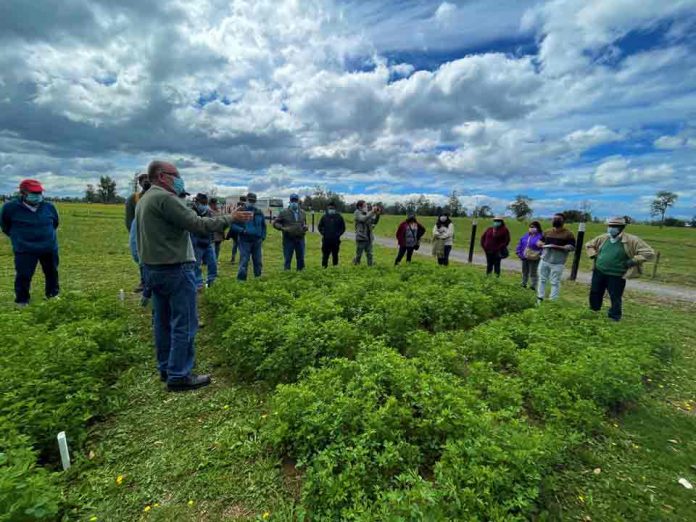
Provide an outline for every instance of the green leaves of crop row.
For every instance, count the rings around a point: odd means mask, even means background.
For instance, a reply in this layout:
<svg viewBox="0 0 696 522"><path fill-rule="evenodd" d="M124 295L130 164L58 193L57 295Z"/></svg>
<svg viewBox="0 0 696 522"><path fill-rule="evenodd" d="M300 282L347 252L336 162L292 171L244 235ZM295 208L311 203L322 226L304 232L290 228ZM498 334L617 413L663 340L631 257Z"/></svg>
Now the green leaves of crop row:
<svg viewBox="0 0 696 522"><path fill-rule="evenodd" d="M130 334L125 310L112 301L79 294L68 294L60 299L38 304L21 311L10 310L0 313L0 335L4 341L0 371L0 438L3 442L0 455L0 520L32 520L54 517L58 513L60 494L55 477L48 470L37 465L37 460L54 466L59 460L55 437L59 431L65 431L73 449L78 448L86 436L89 423L95 417L106 413L106 398L120 371L140 356L139 347Z"/></svg>
<svg viewBox="0 0 696 522"><path fill-rule="evenodd" d="M399 270L392 269L315 271L301 276L285 274L269 281L256 281L242 287L243 294L239 294L239 285L222 282L206 294L208 304L215 318L214 327L220 332L225 359L243 379L264 380L273 383L295 381L305 368L317 366L335 357L353 358L365 343L382 340L392 347L403 351L409 344L415 331L440 332L470 328L491 318L530 307L535 302L531 292L464 272L422 267Z"/></svg>
<svg viewBox="0 0 696 522"><path fill-rule="evenodd" d="M659 327L643 328L610 322L603 317L581 309L550 304L533 309L534 293L464 272L413 267L409 269L351 270L294 274L242 286L220 285L206 296L220 333L224 360L244 378L281 382L274 394L263 436L279 457L291 458L303 472L301 519L326 520L525 520L538 514L543 481L556 466L573 458L574 449L603 428L607 416L644 394L644 378L657 375L671 356L672 342Z"/></svg>

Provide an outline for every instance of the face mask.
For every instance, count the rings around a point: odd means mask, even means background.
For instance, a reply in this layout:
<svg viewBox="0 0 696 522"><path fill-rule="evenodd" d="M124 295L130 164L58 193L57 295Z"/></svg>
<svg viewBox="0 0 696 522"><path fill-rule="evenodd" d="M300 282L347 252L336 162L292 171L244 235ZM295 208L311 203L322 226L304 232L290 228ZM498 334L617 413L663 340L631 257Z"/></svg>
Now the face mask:
<svg viewBox="0 0 696 522"><path fill-rule="evenodd" d="M29 205L36 206L42 202L43 200L43 196L42 194L34 193L30 193L25 196L25 200Z"/></svg>
<svg viewBox="0 0 696 522"><path fill-rule="evenodd" d="M563 226L563 220L559 219L554 219L552 222L552 226L555 228L559 228Z"/></svg>
<svg viewBox="0 0 696 522"><path fill-rule="evenodd" d="M336 210L334 209L327 209L327 213L331 215L332 215L336 213Z"/></svg>
<svg viewBox="0 0 696 522"><path fill-rule="evenodd" d="M209 210L209 206L207 205L199 204L198 206L200 211L203 212L207 212Z"/></svg>
<svg viewBox="0 0 696 522"><path fill-rule="evenodd" d="M613 238L617 237L620 234L621 230L617 227L608 227L607 231L609 235Z"/></svg>
<svg viewBox="0 0 696 522"><path fill-rule="evenodd" d="M447 217L445 216L441 216L439 219L439 221L443 223L447 221Z"/></svg>
<svg viewBox="0 0 696 522"><path fill-rule="evenodd" d="M299 206L298 202L290 202L289 207L289 208L293 210L296 210L300 207Z"/></svg>
<svg viewBox="0 0 696 522"><path fill-rule="evenodd" d="M529 231L530 235L531 233L532 235L537 233L537 232L536 228L530 228Z"/></svg>
<svg viewBox="0 0 696 522"><path fill-rule="evenodd" d="M502 226L502 222L498 221L494 221L493 226L494 228L498 228Z"/></svg>
<svg viewBox="0 0 696 522"><path fill-rule="evenodd" d="M172 184L172 188L177 195L181 196L185 191L185 184L184 180L180 177L175 177L173 180Z"/></svg>

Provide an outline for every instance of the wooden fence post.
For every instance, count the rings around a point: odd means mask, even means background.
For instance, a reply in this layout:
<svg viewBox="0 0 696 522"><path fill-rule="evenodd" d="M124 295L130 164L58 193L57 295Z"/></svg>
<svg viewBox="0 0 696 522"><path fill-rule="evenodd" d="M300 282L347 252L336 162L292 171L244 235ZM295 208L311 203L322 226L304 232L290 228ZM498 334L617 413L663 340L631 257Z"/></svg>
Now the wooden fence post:
<svg viewBox="0 0 696 522"><path fill-rule="evenodd" d="M472 222L471 236L469 248L468 258L468 262L471 263L473 262L473 254L476 237L477 225L477 219L473 219Z"/></svg>
<svg viewBox="0 0 696 522"><path fill-rule="evenodd" d="M578 234L576 242L576 246L569 280L574 281L578 278L577 277L578 270L583 248L584 239L586 224L584 223L579 223L578 230Z"/></svg>

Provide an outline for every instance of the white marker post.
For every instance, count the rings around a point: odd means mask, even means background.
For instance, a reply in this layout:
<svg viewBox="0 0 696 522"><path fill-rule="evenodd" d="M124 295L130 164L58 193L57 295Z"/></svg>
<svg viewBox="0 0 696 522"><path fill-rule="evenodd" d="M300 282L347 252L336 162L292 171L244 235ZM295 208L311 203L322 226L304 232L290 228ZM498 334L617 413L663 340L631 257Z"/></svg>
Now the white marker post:
<svg viewBox="0 0 696 522"><path fill-rule="evenodd" d="M69 452L66 435L64 430L57 435L57 437L59 448L63 469L65 470L69 469L71 465L70 460Z"/></svg>
<svg viewBox="0 0 696 522"><path fill-rule="evenodd" d="M125 300L125 291L122 289L120 289L119 294L119 301L121 301L123 303Z"/></svg>

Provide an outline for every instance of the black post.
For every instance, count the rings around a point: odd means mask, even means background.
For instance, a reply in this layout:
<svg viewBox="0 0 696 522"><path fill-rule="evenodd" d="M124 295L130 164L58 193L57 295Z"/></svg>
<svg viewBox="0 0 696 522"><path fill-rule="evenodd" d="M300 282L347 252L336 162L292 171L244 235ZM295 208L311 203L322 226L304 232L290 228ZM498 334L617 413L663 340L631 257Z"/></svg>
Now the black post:
<svg viewBox="0 0 696 522"><path fill-rule="evenodd" d="M315 213L312 209L311 214L312 226L311 230L313 234L315 230Z"/></svg>
<svg viewBox="0 0 696 522"><path fill-rule="evenodd" d="M273 210L269 208L269 221L272 221L273 219Z"/></svg>
<svg viewBox="0 0 696 522"><path fill-rule="evenodd" d="M576 240L576 246L569 280L576 281L580 261L584 244L584 237L585 233L586 223L579 223L578 230L578 234Z"/></svg>
<svg viewBox="0 0 696 522"><path fill-rule="evenodd" d="M471 263L473 262L473 254L476 237L477 225L477 219L473 219L472 222L471 236L468 257L468 262Z"/></svg>

